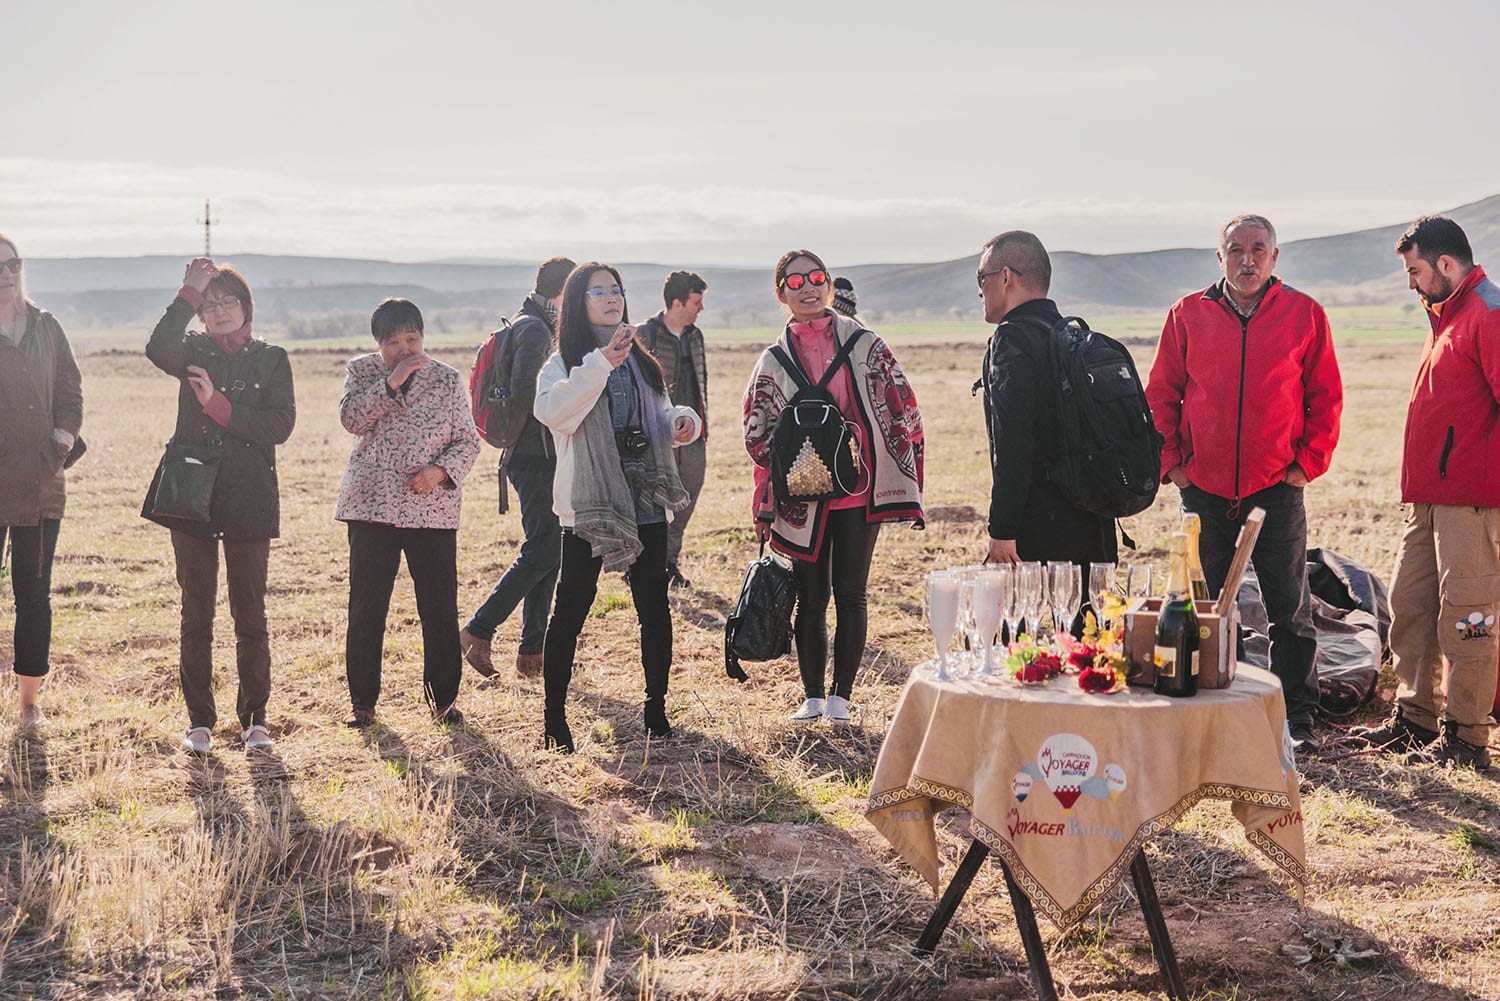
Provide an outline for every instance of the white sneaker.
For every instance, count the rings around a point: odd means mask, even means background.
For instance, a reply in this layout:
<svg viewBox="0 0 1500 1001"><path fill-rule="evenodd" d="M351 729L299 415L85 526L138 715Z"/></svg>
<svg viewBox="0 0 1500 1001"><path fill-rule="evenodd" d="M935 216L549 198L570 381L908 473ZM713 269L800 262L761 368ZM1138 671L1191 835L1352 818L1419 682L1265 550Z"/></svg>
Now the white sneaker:
<svg viewBox="0 0 1500 1001"><path fill-rule="evenodd" d="M190 729L182 741L182 745L187 751L198 754L206 754L210 752L212 747L212 733L208 727L196 727Z"/></svg>
<svg viewBox="0 0 1500 1001"><path fill-rule="evenodd" d="M824 699L818 698L807 698L803 703L799 710L790 717L791 720L799 722L812 722L822 717L826 703Z"/></svg>
<svg viewBox="0 0 1500 1001"><path fill-rule="evenodd" d="M824 717L834 723L847 723L852 721L850 710L850 702L846 699L837 695L828 697L824 711Z"/></svg>
<svg viewBox="0 0 1500 1001"><path fill-rule="evenodd" d="M274 741L270 738L267 728L260 724L255 724L242 732L242 738L247 750L270 749L274 747Z"/></svg>

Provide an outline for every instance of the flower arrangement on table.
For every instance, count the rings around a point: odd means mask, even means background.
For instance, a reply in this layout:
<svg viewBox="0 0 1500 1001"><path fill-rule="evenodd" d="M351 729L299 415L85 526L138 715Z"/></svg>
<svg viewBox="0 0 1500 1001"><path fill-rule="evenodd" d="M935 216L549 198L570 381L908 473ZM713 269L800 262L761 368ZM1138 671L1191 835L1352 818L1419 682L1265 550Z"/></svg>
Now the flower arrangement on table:
<svg viewBox="0 0 1500 1001"><path fill-rule="evenodd" d="M1085 614L1083 639L1076 639L1067 632L1057 633L1051 646L1041 646L1024 632L1010 647L1004 663L1017 683L1028 685L1045 684L1066 671L1077 671L1079 688L1087 692L1105 694L1124 690L1129 664L1123 654L1120 634L1113 629L1100 629L1092 611ZM1115 595L1105 598L1105 621L1118 620L1123 616L1124 602Z"/></svg>

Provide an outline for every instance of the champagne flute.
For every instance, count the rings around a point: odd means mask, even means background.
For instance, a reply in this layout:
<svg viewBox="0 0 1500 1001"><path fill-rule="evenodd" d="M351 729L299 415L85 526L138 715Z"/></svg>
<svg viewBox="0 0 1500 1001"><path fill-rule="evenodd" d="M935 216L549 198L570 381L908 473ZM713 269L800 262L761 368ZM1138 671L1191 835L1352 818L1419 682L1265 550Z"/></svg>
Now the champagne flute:
<svg viewBox="0 0 1500 1001"><path fill-rule="evenodd" d="M1152 588L1153 568L1149 563L1137 562L1127 563L1126 578L1126 597L1131 601L1138 599L1149 599L1152 595Z"/></svg>
<svg viewBox="0 0 1500 1001"><path fill-rule="evenodd" d="M977 575L974 612L982 653L982 662L974 676L987 680L993 677L993 646L1000 623L1003 609L1010 605L1012 578L1010 574L994 569L986 569Z"/></svg>
<svg viewBox="0 0 1500 1001"><path fill-rule="evenodd" d="M1039 620L1044 601L1043 569L1041 564L1036 562L1022 562L1016 568L1015 602L1017 618L1025 621L1032 641L1036 642L1039 632Z"/></svg>
<svg viewBox="0 0 1500 1001"><path fill-rule="evenodd" d="M928 575L926 591L928 623L936 645L937 666L932 676L935 681L943 682L953 680L948 671L947 652L953 638L958 619L960 579L948 571L934 571Z"/></svg>
<svg viewBox="0 0 1500 1001"><path fill-rule="evenodd" d="M1081 575L1078 567L1070 561L1052 561L1047 564L1050 602L1054 621L1055 635L1070 629L1073 615L1077 612L1081 588Z"/></svg>
<svg viewBox="0 0 1500 1001"><path fill-rule="evenodd" d="M1107 621L1105 611L1105 601L1107 596L1114 592L1116 568L1114 563L1089 563L1089 573L1088 594L1095 617L1097 626L1101 631L1107 628Z"/></svg>

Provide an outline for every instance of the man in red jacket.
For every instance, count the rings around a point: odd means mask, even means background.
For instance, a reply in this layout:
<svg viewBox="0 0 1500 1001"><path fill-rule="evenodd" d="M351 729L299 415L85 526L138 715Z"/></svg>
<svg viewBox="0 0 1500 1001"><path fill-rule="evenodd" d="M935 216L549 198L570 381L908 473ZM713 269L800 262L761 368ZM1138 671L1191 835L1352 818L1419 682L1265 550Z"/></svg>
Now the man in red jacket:
<svg viewBox="0 0 1500 1001"><path fill-rule="evenodd" d="M1497 680L1497 614L1500 610L1500 290L1475 263L1467 236L1454 221L1441 217L1422 217L1410 226L1395 247L1428 313L1433 334L1426 342L1411 394L1404 438L1401 484L1402 502L1410 506L1392 580L1390 644L1399 683L1394 714L1383 726L1352 731L1385 752L1407 752L1407 761L1449 763L1482 770L1491 764L1488 750ZM1442 659L1451 665L1445 701L1442 694Z"/></svg>
<svg viewBox="0 0 1500 1001"><path fill-rule="evenodd" d="M1272 272L1279 253L1272 224L1262 216L1242 214L1223 226L1217 253L1224 277L1209 288L1178 300L1167 315L1146 391L1157 428L1163 434L1162 479L1179 487L1183 509L1202 518L1201 559L1211 593L1222 589L1241 526L1253 507L1264 508L1267 516L1251 557L1269 618L1270 668L1281 680L1294 751L1308 754L1319 749L1311 728L1317 704L1316 641L1306 569L1306 524L1302 489L1328 468L1339 435L1342 385L1327 316L1316 301L1282 283Z"/></svg>

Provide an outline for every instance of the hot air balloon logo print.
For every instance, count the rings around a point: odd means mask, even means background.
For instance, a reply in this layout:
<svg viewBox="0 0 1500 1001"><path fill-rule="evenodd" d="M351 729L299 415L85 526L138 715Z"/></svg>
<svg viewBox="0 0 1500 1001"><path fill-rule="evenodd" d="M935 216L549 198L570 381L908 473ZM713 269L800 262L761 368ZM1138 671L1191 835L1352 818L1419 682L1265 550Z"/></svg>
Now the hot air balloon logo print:
<svg viewBox="0 0 1500 1001"><path fill-rule="evenodd" d="M1495 622L1495 615L1487 616L1480 612L1476 611L1461 619L1455 625L1462 640L1466 640L1486 637L1490 635Z"/></svg>
<svg viewBox="0 0 1500 1001"><path fill-rule="evenodd" d="M1012 781L1012 789L1018 801L1024 802L1032 791L1034 782L1044 782L1068 815L1081 796L1097 799L1117 799L1127 787L1127 777L1122 765L1107 763L1097 775L1098 757L1095 747L1085 738L1076 734L1053 734L1042 744L1035 762L1024 765Z"/></svg>

